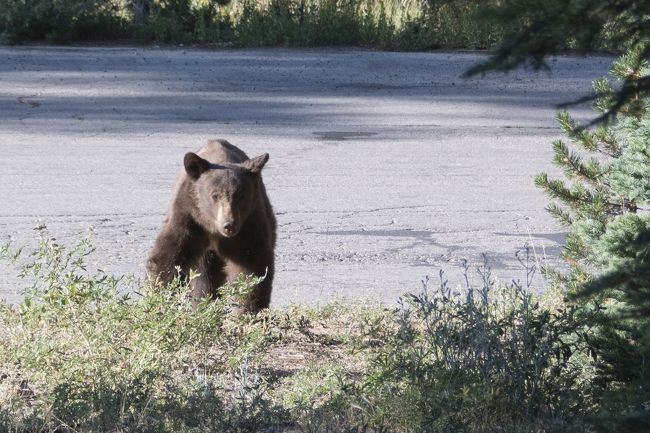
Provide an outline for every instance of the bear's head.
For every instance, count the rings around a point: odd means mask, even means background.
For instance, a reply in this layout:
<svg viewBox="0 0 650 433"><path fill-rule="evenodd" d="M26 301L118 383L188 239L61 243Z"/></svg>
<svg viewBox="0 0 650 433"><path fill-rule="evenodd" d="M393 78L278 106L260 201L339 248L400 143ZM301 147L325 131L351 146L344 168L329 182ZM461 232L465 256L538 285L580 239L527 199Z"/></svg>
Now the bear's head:
<svg viewBox="0 0 650 433"><path fill-rule="evenodd" d="M184 166L189 180L193 185L193 191L198 221L206 230L214 234L229 238L236 236L256 205L261 185L260 173L270 156L266 153L240 163L213 164L194 153L189 152L184 156Z"/></svg>

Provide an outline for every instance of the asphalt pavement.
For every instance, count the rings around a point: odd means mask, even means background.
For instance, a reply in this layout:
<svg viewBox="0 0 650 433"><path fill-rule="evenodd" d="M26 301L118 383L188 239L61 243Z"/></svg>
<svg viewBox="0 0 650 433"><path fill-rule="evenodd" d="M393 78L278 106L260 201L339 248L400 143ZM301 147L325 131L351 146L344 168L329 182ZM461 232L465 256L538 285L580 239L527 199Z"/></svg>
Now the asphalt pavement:
<svg viewBox="0 0 650 433"><path fill-rule="evenodd" d="M270 159L264 170L265 184L279 221L273 306L294 302L321 303L343 299L372 299L394 304L402 293L419 290L426 275L436 281L442 269L452 286L464 285L463 264L467 260L471 285L481 284L476 268L486 255L494 279L526 281L526 271L515 254L528 246L532 265L557 264L565 231L543 210L549 200L532 182L538 171L560 174L552 165L551 141L562 137L555 119L556 105L589 94L593 78L606 74L612 59L605 56L581 57L563 56L550 60L551 70L536 73L524 70L463 80L461 74L485 55L471 52L382 52L354 49L268 49L218 50L148 47L0 47L0 241L33 247L39 225L47 226L47 236L72 246L92 228L95 253L88 258L87 269L142 276L146 257L167 210L171 187L185 152L197 149L210 138L225 138L252 156L269 151ZM20 298L24 285L11 267L0 263L0 296L13 302ZM584 120L594 116L588 105L573 108L575 116ZM537 274L530 287L542 291L547 283Z"/></svg>

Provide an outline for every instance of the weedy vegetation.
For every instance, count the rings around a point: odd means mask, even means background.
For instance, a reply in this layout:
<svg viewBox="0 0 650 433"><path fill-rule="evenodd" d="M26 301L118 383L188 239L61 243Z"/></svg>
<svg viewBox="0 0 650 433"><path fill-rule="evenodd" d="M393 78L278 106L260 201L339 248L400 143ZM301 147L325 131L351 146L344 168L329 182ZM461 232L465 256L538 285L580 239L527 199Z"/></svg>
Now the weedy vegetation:
<svg viewBox="0 0 650 433"><path fill-rule="evenodd" d="M354 305L333 304L318 308L298 306L270 310L256 316L235 313L238 296L244 295L254 281L243 278L224 289L222 298L204 302L193 310L180 280L160 289L134 279L118 278L85 268L84 261L93 249L87 239L72 248L54 243L42 230L39 246L31 255L6 245L1 254L32 282L19 305L0 304L0 432L257 432L261 431L312 432L477 432L582 431L580 417L596 404L589 384L594 372L592 360L577 335L583 324L573 309L551 294L535 299L522 284L497 285L482 267L483 285L452 288L442 277L439 285L425 280L420 294L405 295L397 308L366 304Z"/></svg>
<svg viewBox="0 0 650 433"><path fill-rule="evenodd" d="M495 44L503 32L503 26L491 24L478 19L480 11L486 4L477 0L235 0L231 1L193 0L122 0L100 1L62 0L53 1L37 0L0 0L0 40L6 43L16 43L26 41L44 41L58 43L81 41L121 40L145 42L212 44L219 46L363 46L387 49L416 50L434 48L488 48Z"/></svg>
<svg viewBox="0 0 650 433"><path fill-rule="evenodd" d="M44 238L28 263L22 266L22 273L30 276L34 282L19 305L2 305L0 324L0 369L2 373L0 385L0 429L8 432L73 431L228 431L231 424L250 424L266 400L253 397L261 385L254 371L249 371L248 360L265 341L256 331L244 332L244 324L236 326L228 322L229 303L251 285L243 279L226 288L225 296L217 302L206 302L193 312L184 294L185 288L178 281L166 288L156 290L100 273L90 273L85 270L84 259L92 250L86 240L70 250ZM233 390L222 397L218 390ZM118 290L129 290L129 294L123 294Z"/></svg>

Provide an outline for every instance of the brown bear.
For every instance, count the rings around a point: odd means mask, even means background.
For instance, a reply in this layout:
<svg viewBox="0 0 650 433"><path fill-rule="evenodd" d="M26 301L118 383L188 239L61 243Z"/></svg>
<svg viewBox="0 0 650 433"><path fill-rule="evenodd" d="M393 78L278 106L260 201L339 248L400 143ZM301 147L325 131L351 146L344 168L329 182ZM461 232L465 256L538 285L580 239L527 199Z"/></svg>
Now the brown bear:
<svg viewBox="0 0 650 433"><path fill-rule="evenodd" d="M261 171L270 156L266 153L250 160L241 149L223 140L211 140L196 153L187 153L184 158L184 170L177 180L168 214L147 261L147 275L163 284L169 283L177 274L179 268L181 277L188 278L191 270L201 274L190 282L191 296L195 302L202 297L215 297L220 286L235 279L240 274L266 276L243 303L243 308L248 311L256 312L269 306L274 272L274 252L276 237L276 220L261 177Z"/></svg>

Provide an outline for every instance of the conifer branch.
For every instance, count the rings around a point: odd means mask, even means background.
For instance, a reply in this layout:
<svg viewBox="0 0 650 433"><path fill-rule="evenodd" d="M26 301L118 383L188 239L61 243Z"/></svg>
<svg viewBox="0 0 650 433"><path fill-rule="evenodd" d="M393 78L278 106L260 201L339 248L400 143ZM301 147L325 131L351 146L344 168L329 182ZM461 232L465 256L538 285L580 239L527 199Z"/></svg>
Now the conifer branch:
<svg viewBox="0 0 650 433"><path fill-rule="evenodd" d="M574 221L570 213L566 211L555 203L551 202L545 209L556 219L563 225L569 227L573 224Z"/></svg>
<svg viewBox="0 0 650 433"><path fill-rule="evenodd" d="M553 141L553 147L555 154L554 161L558 166L564 170L565 174L568 178L576 178L587 181L595 187L598 187L600 174L597 163L588 165L582 163L582 158L569 150L565 143L560 140Z"/></svg>

